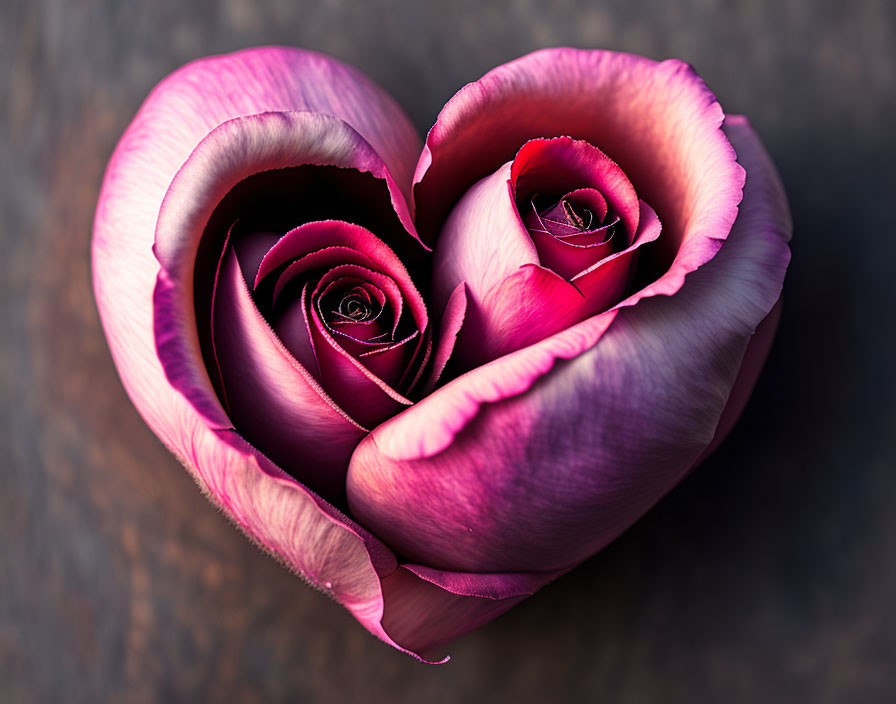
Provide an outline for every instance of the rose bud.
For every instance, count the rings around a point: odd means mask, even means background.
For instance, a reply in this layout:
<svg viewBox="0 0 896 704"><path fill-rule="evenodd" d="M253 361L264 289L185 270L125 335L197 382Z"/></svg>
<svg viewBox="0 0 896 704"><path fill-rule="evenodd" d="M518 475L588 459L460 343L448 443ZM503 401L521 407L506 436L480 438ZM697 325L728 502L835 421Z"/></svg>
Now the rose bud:
<svg viewBox="0 0 896 704"><path fill-rule="evenodd" d="M444 299L462 281L472 302L462 332L457 357L467 369L536 342L617 303L630 280L638 248L658 238L661 227L654 210L638 198L634 188L619 166L597 148L584 141L563 137L552 139L533 139L522 146L514 159L470 188L453 210L441 233L435 276L435 293ZM491 229L483 233L483 222Z"/></svg>
<svg viewBox="0 0 896 704"><path fill-rule="evenodd" d="M357 442L374 426L412 403L408 397L419 389L431 350L431 334L424 302L397 256L367 229L337 220L305 223L280 237L266 232L235 233L240 223L234 225L218 259L206 340L221 401L239 433L289 474L331 499L341 499L348 459Z"/></svg>
<svg viewBox="0 0 896 704"><path fill-rule="evenodd" d="M600 51L553 49L536 52L500 67L460 91L444 107L429 134L415 177L416 224L421 237L435 247L433 297L436 307L461 286L468 295L468 311L444 385L418 403L378 427L354 450L348 476L348 498L353 516L407 558L444 570L489 573L498 585L502 575L527 573L546 581L601 549L637 520L719 443L743 408L767 354L778 319L778 303L789 258L790 219L783 189L761 142L743 117L726 117L714 96L689 65Z"/></svg>

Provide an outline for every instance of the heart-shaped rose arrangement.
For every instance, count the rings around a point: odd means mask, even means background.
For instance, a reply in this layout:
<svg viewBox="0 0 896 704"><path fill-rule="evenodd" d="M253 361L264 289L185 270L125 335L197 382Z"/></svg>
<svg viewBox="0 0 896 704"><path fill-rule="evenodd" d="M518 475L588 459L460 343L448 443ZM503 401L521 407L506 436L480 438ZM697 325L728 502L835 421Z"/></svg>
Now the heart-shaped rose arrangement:
<svg viewBox="0 0 896 704"><path fill-rule="evenodd" d="M144 418L210 497L246 534L298 574L345 605L366 628L389 644L418 657L496 616L612 541L693 468L727 433L746 401L771 344L789 252L790 221L783 190L760 141L743 118L728 116L689 65L603 51L549 48L496 68L449 99L423 145L400 107L360 72L320 54L288 48L263 48L200 60L175 72L153 91L122 138L109 164L96 214L93 253L95 295L114 359L127 391Z"/></svg>

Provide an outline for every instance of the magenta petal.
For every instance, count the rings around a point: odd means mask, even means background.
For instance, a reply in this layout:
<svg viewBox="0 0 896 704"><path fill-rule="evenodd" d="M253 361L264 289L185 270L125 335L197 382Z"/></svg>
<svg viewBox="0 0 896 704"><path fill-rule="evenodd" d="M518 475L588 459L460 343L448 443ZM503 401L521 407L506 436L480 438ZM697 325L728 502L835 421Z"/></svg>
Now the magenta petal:
<svg viewBox="0 0 896 704"><path fill-rule="evenodd" d="M313 306L311 312L311 331L323 382L329 394L353 419L370 429L412 403L342 347L327 330ZM395 374L400 374L402 370L394 365L390 370Z"/></svg>
<svg viewBox="0 0 896 704"><path fill-rule="evenodd" d="M550 270L535 264L525 264L497 284L479 300L473 299L470 303L464 328L458 340L457 355L465 368L471 368L541 340L605 310L619 301L629 282L634 256L638 248L657 239L660 233L660 224L654 212L642 201L638 232L631 247L605 258L569 281ZM442 243L450 244L452 237L462 237L461 229L447 231L436 252L437 262L442 255ZM475 279L475 270L464 280ZM454 276L463 276L463 272L457 271ZM635 303L633 296L626 303Z"/></svg>
<svg viewBox="0 0 896 704"><path fill-rule="evenodd" d="M450 296L442 315L437 345L433 358L432 370L424 388L424 395L428 394L435 386L454 352L458 337L466 319L467 303L466 285L462 282L455 289Z"/></svg>
<svg viewBox="0 0 896 704"><path fill-rule="evenodd" d="M331 268L343 264L353 264L369 267L375 263L360 251L348 247L338 246L329 246L302 256L287 267L278 278L273 293L274 300L278 298L284 287L297 277L318 270L326 271ZM255 278L255 287L263 277L262 267L256 267L258 273ZM266 264L266 260L262 260L260 264Z"/></svg>
<svg viewBox="0 0 896 704"><path fill-rule="evenodd" d="M194 304L193 269L200 239L210 215L222 197L243 178L259 171L310 162L358 168L391 180L380 159L355 131L335 118L311 113L267 113L228 121L212 131L194 150L175 178L162 203L155 229L153 250L161 266L159 286L152 310L158 354L171 385L190 400L214 427L226 427L229 423L214 395L198 344Z"/></svg>
<svg viewBox="0 0 896 704"><path fill-rule="evenodd" d="M200 486L207 487L209 499L221 510L252 540L292 571L345 606L364 627L388 644L419 659L424 659L397 639L405 637L413 641L413 634L397 633L395 639L383 628L384 594L382 580L397 571L397 561L390 549L352 520L281 472L232 430L212 431L204 427L198 427L182 460Z"/></svg>
<svg viewBox="0 0 896 704"><path fill-rule="evenodd" d="M510 164L506 164L471 188L455 206L443 229L435 252L433 291L434 305L443 307L459 283L465 283L469 299L467 321L457 347L458 358L468 367L487 361L541 339L614 305L623 295L629 282L635 250L658 239L661 225L655 213L645 202L634 200L638 213L628 219L638 226L630 246L620 252L594 257L579 261L581 268L571 264L572 285L544 266L532 238L521 220L510 192ZM658 291L667 292L684 277L678 271L668 274L672 281L662 280L643 290L640 298ZM558 248L577 248L555 240ZM621 192L628 193L624 187L616 184ZM719 240L711 240L717 250Z"/></svg>
<svg viewBox="0 0 896 704"><path fill-rule="evenodd" d="M613 253L614 245L613 238L604 240L601 236L585 244L580 244L570 238L560 238L548 233L530 229L530 234L537 248L541 264L566 279L570 279L595 263L604 259Z"/></svg>
<svg viewBox="0 0 896 704"><path fill-rule="evenodd" d="M402 291L392 278L379 272L353 264L342 264L328 271L321 279L315 291L315 298L319 300L327 296L330 291L340 285L349 285L345 282L357 285L367 282L373 284L384 297L387 308L391 311L394 321L391 331L394 335L401 320L404 308ZM358 349L359 353L364 350Z"/></svg>
<svg viewBox="0 0 896 704"><path fill-rule="evenodd" d="M572 282L590 302L595 312L601 310L618 301L626 289L631 278L638 248L660 238L662 227L654 211L641 200L638 230L635 234L633 243L623 251L608 256L572 278ZM622 305L632 305L648 294L643 289L626 299Z"/></svg>
<svg viewBox="0 0 896 704"><path fill-rule="evenodd" d="M443 228L434 257L433 289L434 305L437 309L443 308L459 283L465 283L470 300L478 303L495 287L525 264L539 264L537 251L518 213L510 192L510 165L509 161L470 189L452 211Z"/></svg>
<svg viewBox="0 0 896 704"><path fill-rule="evenodd" d="M214 343L228 405L228 413L238 431L274 462L311 488L329 497L338 497L342 495L345 469L352 450L366 432L335 404L309 372L292 357L261 316L252 300L235 255L231 254L225 261L216 295Z"/></svg>
<svg viewBox="0 0 896 704"><path fill-rule="evenodd" d="M232 188L249 176L265 171L309 164L356 169L384 180L390 192L397 215L410 234L414 232L409 212L397 186L379 156L363 138L346 123L324 114L302 112L266 113L233 119L216 127L198 144L171 182L160 209L153 250L161 265L173 276L179 275L179 267L193 263L203 230L215 207Z"/></svg>
<svg viewBox="0 0 896 704"><path fill-rule="evenodd" d="M542 217L536 209L535 201L530 201L524 222L536 247L540 263L566 279L571 279L577 274L592 266L635 240L634 231L627 234L619 217L615 215L611 221L602 223L607 213L607 207L602 196L596 190L588 188L569 193ZM570 222L570 216L566 211L567 203L581 205L584 200L585 206L601 224L584 229Z"/></svg>
<svg viewBox="0 0 896 704"><path fill-rule="evenodd" d="M321 382L321 373L311 334L308 316L307 299L309 294L306 286L301 292L300 299L288 305L273 323L274 332L294 359L319 382Z"/></svg>
<svg viewBox="0 0 896 704"><path fill-rule="evenodd" d="M460 90L444 107L429 134L415 174L416 223L425 241L433 241L453 204L478 181L510 161L522 145L534 138L566 135L592 143L612 158L634 185L640 198L653 206L663 224L664 235L656 253L662 269L670 268L662 284L649 293L669 295L680 287L686 274L708 261L718 250L717 238L725 236L736 216L744 175L720 126L724 115L715 97L689 65L677 60L658 62L632 55L607 51L560 48L537 51L497 68Z"/></svg>
<svg viewBox="0 0 896 704"><path fill-rule="evenodd" d="M282 265L317 251L332 247L340 247L357 251L359 255L381 267L381 271L397 279L401 285L410 282L410 278L400 260L385 243L368 230L355 224L336 220L328 220L306 223L288 232L270 249L259 268L255 284ZM341 263L361 263L345 261Z"/></svg>
<svg viewBox="0 0 896 704"><path fill-rule="evenodd" d="M607 217L607 203L599 191L593 188L579 188L566 194L551 208L545 211L543 217L538 214L535 205L535 196L529 199L528 204L522 204L525 211L524 222L529 230L541 231L559 237L565 237L591 231L598 228L600 223ZM593 218L587 223L575 224L571 222L567 208L567 204L580 208L585 208L591 212Z"/></svg>
<svg viewBox="0 0 896 704"><path fill-rule="evenodd" d="M619 535L678 482L712 442L737 379L751 336L778 300L789 259L790 220L782 187L761 143L743 120L730 120L725 128L748 175L738 218L724 245L712 261L690 274L673 297L659 296L611 311L455 379L412 408L376 429L354 452L347 479L349 503L355 516L402 555L450 571L522 571L568 567L594 553ZM549 348L613 314L610 328L549 373L540 363Z"/></svg>
<svg viewBox="0 0 896 704"><path fill-rule="evenodd" d="M533 139L522 146L513 161L511 172L511 182L515 199L519 202L528 203L533 196L549 187L556 193L564 193L583 188L595 188L605 200L610 209L621 218L623 226L630 235L637 230L639 213L638 196L632 184L619 166L596 146L585 141L562 137L553 139Z"/></svg>
<svg viewBox="0 0 896 704"><path fill-rule="evenodd" d="M283 264L314 251L330 247L345 247L355 250L376 265L377 270L393 279L403 293L404 302L409 308L418 330L424 330L428 325L426 307L410 276L401 261L387 245L363 227L346 222L329 220L304 224L287 233L272 247L263 260L256 276L256 283Z"/></svg>
<svg viewBox="0 0 896 704"><path fill-rule="evenodd" d="M157 349L153 306L163 300L172 318L185 308L183 286L173 284L151 252L160 205L174 176L202 138L220 123L238 116L273 110L318 110L339 116L355 127L388 162L390 171L402 185L420 150L415 130L396 103L356 70L316 53L284 48L261 48L197 61L176 72L153 91L119 143L107 169L94 223L92 269L95 296L112 355L127 393L149 426L178 458L212 502L253 541L276 556L289 569L329 592L370 631L405 652L381 627L383 603L379 578L395 570L396 559L385 545L294 480L281 474L234 433L205 373L198 370L202 360L194 339L190 344L195 353L167 359L164 370ZM173 377L195 383L190 400L168 380ZM160 346L169 327L162 318Z"/></svg>
<svg viewBox="0 0 896 704"><path fill-rule="evenodd" d="M471 368L532 344L566 328L600 310L588 311L589 302L575 286L555 273L538 265L524 265L489 292L481 304L471 304L466 324L458 342L458 356L465 368Z"/></svg>

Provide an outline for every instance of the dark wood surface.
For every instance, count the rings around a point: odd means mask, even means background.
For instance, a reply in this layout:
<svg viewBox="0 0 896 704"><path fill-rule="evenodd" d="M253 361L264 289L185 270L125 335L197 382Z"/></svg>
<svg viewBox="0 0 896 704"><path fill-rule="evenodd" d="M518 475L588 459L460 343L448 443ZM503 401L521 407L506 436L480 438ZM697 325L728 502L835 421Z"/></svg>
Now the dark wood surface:
<svg viewBox="0 0 896 704"><path fill-rule="evenodd" d="M0 701L63 701L348 701L889 702L896 700L896 325L894 209L896 148L891 125L896 109L896 6L886 2L575 2L400 1L256 2L251 0L133 3L94 0L5 2L0 7L0 252L2 304L0 339ZM329 52L366 70L398 98L423 133L450 94L492 66L540 46L564 44L622 49L661 58L675 55L694 63L729 111L749 114L781 168L797 226L781 331L766 372L741 423L723 449L610 548L497 621L453 644L451 664L427 668L377 642L336 605L303 585L255 549L212 508L132 409L115 374L92 299L88 255L93 211L106 159L143 97L163 75L196 56L265 43L295 44Z"/></svg>

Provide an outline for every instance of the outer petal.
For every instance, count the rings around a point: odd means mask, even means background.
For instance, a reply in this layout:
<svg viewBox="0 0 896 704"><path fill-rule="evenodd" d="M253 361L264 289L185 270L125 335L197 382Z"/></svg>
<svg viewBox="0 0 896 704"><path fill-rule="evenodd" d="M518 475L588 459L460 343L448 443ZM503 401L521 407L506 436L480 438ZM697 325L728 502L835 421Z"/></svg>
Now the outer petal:
<svg viewBox="0 0 896 704"><path fill-rule="evenodd" d="M324 587L331 581L333 593L370 631L400 648L382 629L382 594L378 577L395 570L395 558L388 548L254 453L231 430L215 430L168 381L158 359L153 330L153 296L160 267L152 252L156 222L163 197L179 168L208 131L227 119L268 110L325 110L352 123L389 160L389 170L401 182L417 154L417 141L409 122L394 102L355 70L317 54L289 49L259 49L195 62L177 72L155 89L121 140L108 167L96 215L93 244L93 280L98 307L112 355L127 392L147 423L187 468L202 489L253 540L279 557L291 570Z"/></svg>
<svg viewBox="0 0 896 704"><path fill-rule="evenodd" d="M789 259L790 220L781 184L758 139L743 119L736 119L725 128L749 174L740 216L716 259L691 275L674 297L656 297L616 311L612 325L590 349L558 367L534 385L508 386L507 373L510 363L520 366L608 313L462 376L379 428L355 450L347 483L352 514L404 555L444 569L522 571L568 567L603 547L628 527L685 475L714 437L754 331L778 300Z"/></svg>
<svg viewBox="0 0 896 704"><path fill-rule="evenodd" d="M229 121L214 129L195 149L172 182L160 209L153 248L162 268L154 300L154 314L158 354L171 384L187 396L214 427L226 427L227 422L209 382L200 350L194 301L194 265L204 229L218 203L233 187L250 175L268 170L306 164L330 165L368 171L391 186L394 202L404 205L383 163L372 149L351 127L335 118L313 113L266 113Z"/></svg>
<svg viewBox="0 0 896 704"><path fill-rule="evenodd" d="M609 155L629 177L639 197L653 207L662 223L664 235L651 253L653 270L667 273L649 289L649 294L672 294L681 286L685 275L713 257L736 216L744 176L720 127L724 116L717 100L689 65L673 60L658 63L641 57L613 52L562 48L540 50L492 70L481 79L464 87L445 105L428 137L415 174L416 223L425 241L434 241L440 224L465 190L512 158L518 149L531 138L567 135L586 140Z"/></svg>

